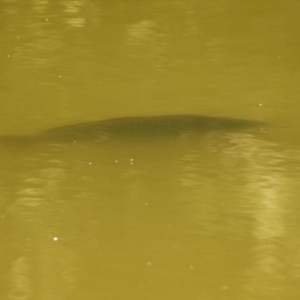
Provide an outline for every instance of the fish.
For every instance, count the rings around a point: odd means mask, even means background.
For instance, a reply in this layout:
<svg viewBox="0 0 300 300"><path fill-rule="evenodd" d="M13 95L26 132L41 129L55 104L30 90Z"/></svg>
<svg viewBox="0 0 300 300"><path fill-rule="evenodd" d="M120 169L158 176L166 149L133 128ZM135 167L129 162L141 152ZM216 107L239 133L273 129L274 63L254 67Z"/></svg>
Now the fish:
<svg viewBox="0 0 300 300"><path fill-rule="evenodd" d="M88 141L92 142L107 141L114 139L136 139L141 140L149 138L155 138L169 136L178 136L182 134L196 134L211 131L228 131L254 128L263 129L266 123L259 121L219 116L181 114L179 115L140 116L134 117L130 117L116 118L75 124L58 127L46 130L31 136L1 136L0 140L26 142L30 141L59 142L74 142Z"/></svg>

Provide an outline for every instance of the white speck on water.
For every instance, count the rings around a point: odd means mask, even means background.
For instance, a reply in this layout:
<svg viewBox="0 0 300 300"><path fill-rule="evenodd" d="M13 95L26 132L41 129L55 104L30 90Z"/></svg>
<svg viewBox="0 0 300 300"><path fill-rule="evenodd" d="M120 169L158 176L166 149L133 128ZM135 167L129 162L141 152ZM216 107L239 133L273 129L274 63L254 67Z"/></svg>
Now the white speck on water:
<svg viewBox="0 0 300 300"><path fill-rule="evenodd" d="M47 23L49 19L47 18L45 20Z"/></svg>
<svg viewBox="0 0 300 300"><path fill-rule="evenodd" d="M262 103L259 103L259 106L262 106Z"/></svg>
<svg viewBox="0 0 300 300"><path fill-rule="evenodd" d="M53 237L53 241L58 241L58 237Z"/></svg>
<svg viewBox="0 0 300 300"><path fill-rule="evenodd" d="M115 160L116 163L118 163L118 160Z"/></svg>
<svg viewBox="0 0 300 300"><path fill-rule="evenodd" d="M7 55L8 59L10 56L11 55Z"/></svg>
<svg viewBox="0 0 300 300"><path fill-rule="evenodd" d="M92 165L92 162L87 163L90 165Z"/></svg>

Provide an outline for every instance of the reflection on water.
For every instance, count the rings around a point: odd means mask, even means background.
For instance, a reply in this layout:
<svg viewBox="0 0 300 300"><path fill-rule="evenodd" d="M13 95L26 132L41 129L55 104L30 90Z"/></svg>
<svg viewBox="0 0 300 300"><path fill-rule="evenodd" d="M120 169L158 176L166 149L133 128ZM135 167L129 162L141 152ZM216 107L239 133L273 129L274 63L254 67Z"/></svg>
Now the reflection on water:
<svg viewBox="0 0 300 300"><path fill-rule="evenodd" d="M277 145L267 141L249 132L207 132L201 137L183 133L179 138L152 139L144 141L113 141L107 143L91 144L87 142L73 144L31 145L27 151L23 151L11 166L17 171L8 181L2 173L2 195L6 194L1 222L3 235L9 238L9 245L16 245L17 252L11 252L6 269L10 274L8 295L12 298L32 299L34 294L41 298L65 299L78 293L78 299L84 296L87 289L91 289L90 298L95 299L100 295L123 298L130 296L137 299L141 296L147 299L158 293L164 297L180 299L187 293L183 290L177 290L173 285L179 280L185 288L192 288L190 295L213 298L226 297L237 299L244 294L248 300L252 297L272 297L283 296L288 277L296 278L298 271L289 275L282 272L282 256L289 255L284 244L289 233L289 209L290 187L294 179L285 176L288 158L277 150ZM86 288L79 288L77 284L84 284ZM164 289L159 283L164 280Z"/></svg>
<svg viewBox="0 0 300 300"><path fill-rule="evenodd" d="M30 270L31 266L29 262L28 264L27 258L23 257L18 257L12 262L10 272L11 289L9 293L11 299L17 299L20 297L27 300L30 295L31 291L30 282Z"/></svg>

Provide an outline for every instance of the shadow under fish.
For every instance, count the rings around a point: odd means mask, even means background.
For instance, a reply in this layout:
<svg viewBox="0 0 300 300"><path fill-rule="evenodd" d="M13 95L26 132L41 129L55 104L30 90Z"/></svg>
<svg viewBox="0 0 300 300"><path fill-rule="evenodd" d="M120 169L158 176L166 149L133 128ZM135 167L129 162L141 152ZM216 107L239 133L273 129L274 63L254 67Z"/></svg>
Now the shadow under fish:
<svg viewBox="0 0 300 300"><path fill-rule="evenodd" d="M69 125L43 131L37 135L27 136L4 136L0 137L0 141L23 143L32 142L59 143L74 143L87 141L90 142L98 142L111 140L130 139L139 141L144 139L153 138L179 136L184 134L191 135L211 131L238 131L252 128L263 129L266 123L257 121L226 117L198 115L166 115L164 116L134 117L120 118Z"/></svg>

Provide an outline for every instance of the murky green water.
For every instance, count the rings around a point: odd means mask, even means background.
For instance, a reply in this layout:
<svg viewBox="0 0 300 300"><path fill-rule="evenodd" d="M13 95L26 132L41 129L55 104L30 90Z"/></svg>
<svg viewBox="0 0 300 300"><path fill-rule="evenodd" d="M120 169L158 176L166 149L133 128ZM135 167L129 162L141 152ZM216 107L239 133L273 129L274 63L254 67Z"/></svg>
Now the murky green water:
<svg viewBox="0 0 300 300"><path fill-rule="evenodd" d="M299 200L300 194L299 87L298 31L300 6L294 1L252 1L248 3L216 1L60 1L53 3L45 1L0 1L0 136L37 136L31 142L26 138L0 141L0 299L51 299L201 299L292 300L300 297L300 277ZM112 140L109 135L102 141L93 136L76 141L65 131L54 131L54 138L45 138L44 130L72 124L122 117L178 114L220 115L266 122L268 126L201 130L178 130L175 135L168 135L169 130L146 137L131 131Z"/></svg>

